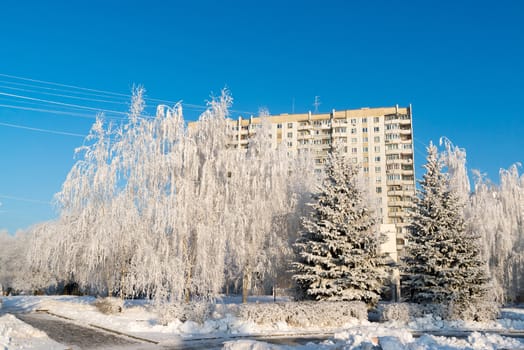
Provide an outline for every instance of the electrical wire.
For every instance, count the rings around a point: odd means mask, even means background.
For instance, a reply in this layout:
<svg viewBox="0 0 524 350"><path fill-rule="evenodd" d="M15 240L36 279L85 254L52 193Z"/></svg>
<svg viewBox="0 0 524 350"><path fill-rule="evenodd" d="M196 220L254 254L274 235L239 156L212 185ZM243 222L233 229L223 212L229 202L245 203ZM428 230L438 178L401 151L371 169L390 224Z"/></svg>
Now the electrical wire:
<svg viewBox="0 0 524 350"><path fill-rule="evenodd" d="M1 126L20 129L33 131L47 133L59 135L69 136L80 137L84 138L87 136L81 134L69 132L38 128L21 125L0 122L0 126Z"/></svg>
<svg viewBox="0 0 524 350"><path fill-rule="evenodd" d="M8 195L0 194L0 198L18 201L30 202L34 203L43 204L52 204L51 201L42 201L42 200L26 198Z"/></svg>
<svg viewBox="0 0 524 350"><path fill-rule="evenodd" d="M87 88L74 85L65 84L41 80L0 73L1 77L35 83L66 88L71 90L60 90L64 92L74 93L97 94L98 97L103 97L99 94L124 97L128 99L132 97L130 94L126 94L104 90ZM154 98L149 98L146 96L146 101L158 102L164 104L174 105L182 101L174 102L176 101ZM209 106L205 105L191 104L182 102L183 106L197 110L206 110ZM23 86L46 89L55 89L49 87L36 85L24 84ZM231 110L229 111L237 113L255 114L251 111ZM10 82L13 84L17 84L20 86L24 83L14 82ZM3 80L2 83L10 83L7 81Z"/></svg>

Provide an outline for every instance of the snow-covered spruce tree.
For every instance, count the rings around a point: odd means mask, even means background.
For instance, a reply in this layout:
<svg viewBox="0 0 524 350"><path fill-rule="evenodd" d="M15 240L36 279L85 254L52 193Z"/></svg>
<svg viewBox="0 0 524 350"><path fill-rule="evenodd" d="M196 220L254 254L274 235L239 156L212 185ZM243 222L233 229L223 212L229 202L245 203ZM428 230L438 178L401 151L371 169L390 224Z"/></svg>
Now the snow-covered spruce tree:
<svg viewBox="0 0 524 350"><path fill-rule="evenodd" d="M450 309L446 317L456 317L459 312L478 302L484 301L488 290L489 279L485 263L482 258L478 242L479 236L467 231L463 210L464 203L460 199L455 190L450 189L447 176L442 170L443 164L434 145L430 144L428 148L427 162L424 167L426 171L420 183L421 188L415 200L415 205L412 217L412 223L402 267L405 276L403 283L406 291L404 294L414 302L442 304Z"/></svg>
<svg viewBox="0 0 524 350"><path fill-rule="evenodd" d="M295 245L298 260L293 265L294 273L293 278L304 299L343 301L362 301L370 305L377 304L387 274L385 264L385 258L378 250L384 238L378 233L373 217L364 204L363 194L358 185L358 168L352 166L340 152L334 151L330 155L326 164L325 177L311 203L312 210L309 216L303 218L303 230Z"/></svg>

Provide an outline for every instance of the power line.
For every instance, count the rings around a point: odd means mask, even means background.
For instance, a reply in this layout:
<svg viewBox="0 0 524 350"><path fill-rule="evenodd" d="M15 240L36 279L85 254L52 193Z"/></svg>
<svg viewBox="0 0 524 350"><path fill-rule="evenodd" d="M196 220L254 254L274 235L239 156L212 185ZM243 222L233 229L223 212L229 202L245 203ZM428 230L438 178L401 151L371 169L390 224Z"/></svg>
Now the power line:
<svg viewBox="0 0 524 350"><path fill-rule="evenodd" d="M109 100L107 100L95 99L86 97L76 96L61 94L52 93L48 92L44 92L28 89L11 87L7 86L0 85L0 88L11 90L26 92L39 94L44 95L74 99L87 101L112 104L129 105L129 102L118 101L114 100L113 101Z"/></svg>
<svg viewBox="0 0 524 350"><path fill-rule="evenodd" d="M33 82L50 85L63 87L80 90L107 94L116 96L129 97L130 95L119 93L101 90L93 89L71 85L52 82L17 76L0 73L0 76L7 77L7 78L20 80Z"/></svg>
<svg viewBox="0 0 524 350"><path fill-rule="evenodd" d="M46 129L37 128L21 125L6 123L0 122L0 126L2 126L14 128L27 130L46 133L61 135L79 137L85 138L87 136L81 134L69 132L61 131Z"/></svg>
<svg viewBox="0 0 524 350"><path fill-rule="evenodd" d="M94 89L82 87L74 85L65 84L41 80L23 77L0 73L0 76L6 78L19 80L36 83L62 87L87 92L88 94L93 93L110 95L114 96L125 97L128 99L132 97L132 95L115 92L104 90ZM167 104L171 104L174 105L178 103L174 101L162 99L153 98L149 98L148 99L146 95L146 100ZM188 103L182 103L182 105L191 108L200 110L204 110L209 107L205 105L192 104ZM25 84L24 86L30 86L28 87L47 89L53 89L48 87ZM229 110L232 112L238 113L255 114L250 111L233 110ZM80 93L77 91L69 91L65 90L65 92L76 93ZM18 84L19 86L23 83L11 82L13 84ZM1 81L4 83L10 83L5 81Z"/></svg>
<svg viewBox="0 0 524 350"><path fill-rule="evenodd" d="M2 104L0 104L0 107L18 110L23 110L27 111L40 112L44 113L59 114L76 117L86 118L90 119L94 119L97 117L92 114L75 112L60 110L56 110L40 108L29 107L12 105ZM120 119L124 119L125 118L119 117L116 118Z"/></svg>
<svg viewBox="0 0 524 350"><path fill-rule="evenodd" d="M27 100L40 102L52 104L62 106L95 111L100 112L107 112L124 115L128 115L128 113L124 112L117 111L105 109L86 106L55 101L43 99L36 98L28 96L12 94L3 92L0 92L0 95L10 97Z"/></svg>
<svg viewBox="0 0 524 350"><path fill-rule="evenodd" d="M46 86L37 85L18 82L14 81L4 80L0 80L0 83L5 84L24 87L35 88L49 91L53 91L70 93L78 95L82 95L96 97L110 98L114 98L114 96L109 96L106 94L95 93L82 91L78 91L70 89L64 89ZM125 97L127 101L130 95Z"/></svg>
<svg viewBox="0 0 524 350"><path fill-rule="evenodd" d="M12 200L28 202L43 204L48 204L46 205L53 204L49 201L42 201L42 200L26 198L14 196L0 194L0 198Z"/></svg>

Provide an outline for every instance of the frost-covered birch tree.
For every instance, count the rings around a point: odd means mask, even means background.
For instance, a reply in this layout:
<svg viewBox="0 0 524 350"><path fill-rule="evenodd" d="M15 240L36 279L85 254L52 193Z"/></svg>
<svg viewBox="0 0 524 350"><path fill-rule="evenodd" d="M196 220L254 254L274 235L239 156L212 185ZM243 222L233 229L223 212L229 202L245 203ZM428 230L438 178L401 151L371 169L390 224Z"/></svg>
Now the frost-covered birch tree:
<svg viewBox="0 0 524 350"><path fill-rule="evenodd" d="M498 302L516 301L524 296L524 284L523 280L524 262L523 252L524 243L522 239L524 230L522 218L524 214L523 197L524 179L519 175L517 163L508 169L500 169L498 184L491 182L487 177L476 170L472 171L475 179L474 191L470 194L470 186L467 174L465 150L453 145L448 139L441 139L441 143L446 147L441 155L449 175L450 188L455 189L461 200L465 202L464 211L468 231L480 235L481 249L483 258L488 263L493 285L492 291L495 295Z"/></svg>
<svg viewBox="0 0 524 350"><path fill-rule="evenodd" d="M373 304L377 304L386 277L385 256L378 251L383 239L368 209L364 204L362 192L358 185L358 168L352 166L345 157L334 151L329 157L325 170L325 177L317 193L314 194L311 204L312 212L310 216L304 217L302 234L295 244L298 260L293 264L295 273L293 277L305 298L320 300L355 300Z"/></svg>
<svg viewBox="0 0 524 350"><path fill-rule="evenodd" d="M227 203L231 210L230 220L232 224L228 246L228 253L234 262L231 266L239 269L232 274L242 279L242 289L243 301L246 302L248 294L256 279L261 282L268 276L273 276L274 281L278 272L285 264L283 258L291 253L288 228L292 225L292 216L300 203L299 198L302 192L308 190L309 171L304 160L288 152L285 146L274 147L271 143L269 123L263 120L252 139L247 150L235 154L237 161L233 164L228 181L230 188L228 194Z"/></svg>
<svg viewBox="0 0 524 350"><path fill-rule="evenodd" d="M85 143L78 151L79 158L69 173L57 198L60 211L60 219L35 231L31 253L33 271L49 270L60 281L72 280L94 293L127 296L147 296L163 302L215 298L225 284L226 271L246 275L246 282L253 275L261 276L275 269L274 261L279 261L289 248L287 227L276 222L295 210L297 193L305 188L300 176L305 173L294 164L302 164L282 150L255 146L266 134L263 127L247 151L231 147L231 121L227 117L232 100L227 92L211 100L208 108L191 128L185 127L181 105L159 106L155 117L143 116L143 89L136 89L134 94L128 119L120 125L105 123L101 115L96 121Z"/></svg>
<svg viewBox="0 0 524 350"><path fill-rule="evenodd" d="M508 169L500 169L499 185L493 183L479 172L475 170L475 188L471 200L471 208L473 227L481 234L483 243L483 255L489 263L490 272L495 284L495 289L498 301L502 303L516 301L524 296L524 180L524 176L519 175L517 163Z"/></svg>
<svg viewBox="0 0 524 350"><path fill-rule="evenodd" d="M440 144L444 146L444 151L440 154L443 164L447 170L448 181L450 190L452 190L456 193L460 200L464 205L469 207L469 201L471 192L471 188L466 163L466 150L455 145L448 139L444 137L440 139ZM467 212L465 216L468 216Z"/></svg>
<svg viewBox="0 0 524 350"><path fill-rule="evenodd" d="M15 235L11 235L6 231L0 229L0 294L18 291L32 290L32 285L30 279L30 274L28 274L26 256L27 258L28 244L28 233L24 231L18 231Z"/></svg>

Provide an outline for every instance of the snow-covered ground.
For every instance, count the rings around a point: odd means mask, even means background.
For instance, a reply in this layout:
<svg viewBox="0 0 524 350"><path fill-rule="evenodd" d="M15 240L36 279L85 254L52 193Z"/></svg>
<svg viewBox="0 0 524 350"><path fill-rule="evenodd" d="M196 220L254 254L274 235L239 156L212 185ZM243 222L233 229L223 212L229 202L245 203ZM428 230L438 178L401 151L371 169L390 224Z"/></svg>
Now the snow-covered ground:
<svg viewBox="0 0 524 350"><path fill-rule="evenodd" d="M228 337L244 335L286 335L310 333L330 333L334 335L322 343L302 345L298 349L371 349L373 345L380 343L382 349L408 349L412 350L441 349L524 349L524 341L491 333L490 331L508 332L524 330L524 309L516 308L503 309L502 318L496 321L485 323L467 322L447 322L428 316L406 324L396 322L378 323L355 320L336 329L328 329L319 327L295 328L283 322L265 325L258 325L252 322L240 320L233 315L236 300L226 299L210 318L203 323L174 321L164 325L152 307L144 301L126 301L123 312L113 315L105 315L99 312L93 304L94 297L53 296L18 296L14 297L3 297L0 312L0 349L55 349L64 347L49 338L42 332L33 328L14 317L9 313L26 312L44 309L54 314L69 318L72 322L82 325L95 325L157 341L162 345L174 344L181 340L221 336ZM287 349L291 346L269 344L265 342L233 338L225 344L225 349ZM423 332L459 333L463 331L474 331L466 337L459 338L429 335ZM413 332L423 333L420 337L413 337ZM262 298L258 302L270 301Z"/></svg>
<svg viewBox="0 0 524 350"><path fill-rule="evenodd" d="M0 317L0 349L49 349L64 349L64 346L52 340L43 332L32 327L19 320L14 316L10 314L6 314Z"/></svg>

